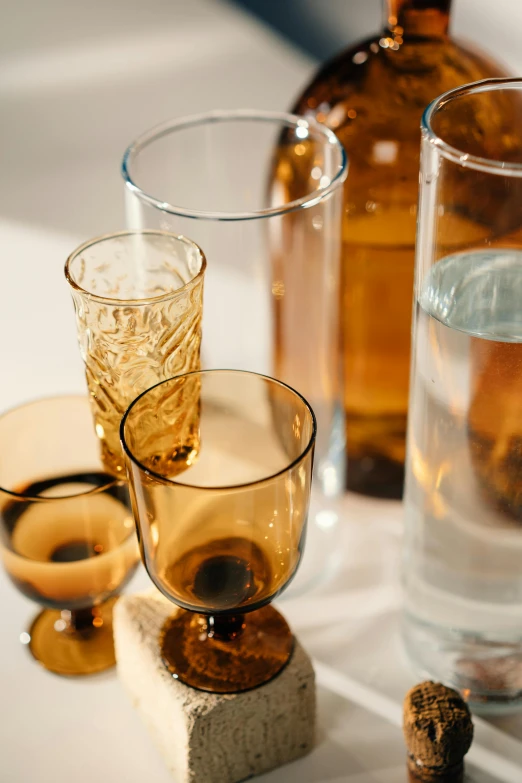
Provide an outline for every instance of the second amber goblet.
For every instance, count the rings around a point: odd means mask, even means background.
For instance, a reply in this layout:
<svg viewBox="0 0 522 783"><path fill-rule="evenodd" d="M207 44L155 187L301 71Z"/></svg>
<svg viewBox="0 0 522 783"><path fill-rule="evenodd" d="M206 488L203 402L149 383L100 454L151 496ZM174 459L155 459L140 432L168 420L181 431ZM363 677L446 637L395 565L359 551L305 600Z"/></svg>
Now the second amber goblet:
<svg viewBox="0 0 522 783"><path fill-rule="evenodd" d="M115 658L112 629L112 610L115 599L135 571L139 558L127 485L104 471L87 397L66 396L43 399L14 408L0 416L0 558L12 582L21 593L44 608L21 638L36 659L47 669L57 674L70 676L92 674L114 666Z"/></svg>
<svg viewBox="0 0 522 783"><path fill-rule="evenodd" d="M133 402L121 422L121 436L127 464L143 562L153 582L165 596L182 608L163 627L160 641L163 660L173 676L194 687L211 692L230 693L251 689L273 678L287 664L293 649L293 636L284 618L269 603L284 589L297 570L304 546L316 428L314 413L306 401L290 387L262 375L238 371L218 370L190 373L167 380L146 391Z"/></svg>

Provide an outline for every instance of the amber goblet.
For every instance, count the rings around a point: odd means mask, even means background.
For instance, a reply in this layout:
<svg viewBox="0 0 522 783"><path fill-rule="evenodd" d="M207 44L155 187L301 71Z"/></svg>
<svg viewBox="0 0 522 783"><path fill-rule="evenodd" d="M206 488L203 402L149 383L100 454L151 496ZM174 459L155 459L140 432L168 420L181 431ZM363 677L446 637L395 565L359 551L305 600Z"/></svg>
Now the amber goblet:
<svg viewBox="0 0 522 783"><path fill-rule="evenodd" d="M306 400L285 384L255 373L227 370L211 370L185 374L162 382L142 394L131 404L122 421L121 432L143 562L153 582L163 594L181 608L163 626L160 642L163 660L172 675L190 686L211 692L232 693L252 689L276 676L289 660L293 647L293 636L284 618L269 604L286 587L297 570L304 546L316 430L315 415Z"/></svg>
<svg viewBox="0 0 522 783"><path fill-rule="evenodd" d="M62 675L83 675L101 671L115 665L112 625L113 600L133 573L140 560L127 485L105 471L100 457L98 441L93 429L89 401L85 395L44 399L15 408L0 416L0 556L8 575L19 591L44 607L21 638L38 661L47 669Z"/></svg>

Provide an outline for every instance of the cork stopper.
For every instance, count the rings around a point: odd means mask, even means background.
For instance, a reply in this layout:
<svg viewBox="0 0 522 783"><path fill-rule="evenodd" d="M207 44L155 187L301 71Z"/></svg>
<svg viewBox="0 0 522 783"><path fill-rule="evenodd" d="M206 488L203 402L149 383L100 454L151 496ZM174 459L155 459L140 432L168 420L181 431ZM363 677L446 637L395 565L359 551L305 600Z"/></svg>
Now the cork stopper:
<svg viewBox="0 0 522 783"><path fill-rule="evenodd" d="M461 697L456 691L441 684L428 681L416 686L409 691L404 699L403 730L408 752L408 765L411 780L442 783L457 783L463 779L463 759L471 745L473 734L473 726L469 709Z"/></svg>

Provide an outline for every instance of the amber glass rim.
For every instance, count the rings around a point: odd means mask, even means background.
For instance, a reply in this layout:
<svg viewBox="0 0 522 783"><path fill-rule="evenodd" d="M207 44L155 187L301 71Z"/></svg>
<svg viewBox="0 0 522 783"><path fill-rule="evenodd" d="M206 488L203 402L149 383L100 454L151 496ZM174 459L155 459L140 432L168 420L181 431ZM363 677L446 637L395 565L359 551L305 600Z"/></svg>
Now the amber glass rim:
<svg viewBox="0 0 522 783"><path fill-rule="evenodd" d="M450 102L471 94L500 90L522 89L522 79L517 77L511 78L491 78L464 85L446 92L430 103L423 113L421 127L423 138L438 149L443 157L463 167L503 176L522 177L522 163L512 162L480 157L454 147L446 142L433 130L432 123L436 114Z"/></svg>
<svg viewBox="0 0 522 783"><path fill-rule="evenodd" d="M133 463L145 474L164 484L204 491L218 492L257 486L265 484L286 473L301 463L313 448L317 432L317 423L315 414L311 406L303 395L287 384L264 374L243 370L210 369L212 370L198 370L187 373L183 373L161 381L143 392L129 405L120 423L120 441L123 449L129 460ZM177 379L189 377L195 375L203 376L215 373L233 375L247 375L270 381L272 383L288 390L302 401L311 417L312 425L312 430L309 441L299 456L282 469L275 473L257 480L242 484L211 486L194 485L186 482L179 482L164 476L146 467L132 452L125 439L125 427L127 419L133 408L143 397L158 387Z"/></svg>
<svg viewBox="0 0 522 783"><path fill-rule="evenodd" d="M193 241L187 237L170 232L161 230L150 229L145 230L124 230L99 236L87 241L75 249L69 256L65 264L65 276L70 287L90 299L99 303L111 305L132 306L148 305L165 301L169 301L184 295L193 288L204 275L206 268L206 258L202 249ZM71 265L79 255L91 247L110 240L134 235L149 236L159 236L174 239L196 250L201 260L201 266L197 273L184 285L165 293L152 297L145 297L137 299L120 299L99 295L82 287L74 280L71 270Z"/></svg>
<svg viewBox="0 0 522 783"><path fill-rule="evenodd" d="M120 479L107 475L107 483L82 492L65 495L41 496L43 495L32 495L25 493L20 493L4 487L0 481L0 495L4 494L21 501L44 502L66 500L94 495L104 492L111 488L125 483ZM11 407L0 413L0 423L6 417L16 412L28 409L49 402L57 402L61 401L65 402L73 400L84 400L90 413L88 397L80 394L68 394L66 395L57 395L41 397L16 406ZM42 476L42 481L47 477Z"/></svg>
<svg viewBox="0 0 522 783"><path fill-rule="evenodd" d="M141 200L163 212L190 219L214 221L235 221L252 220L278 216L303 208L308 208L319 203L337 189L346 179L348 171L347 156L343 146L333 131L315 119L282 112L237 109L212 111L167 121L148 130L129 145L124 154L121 167L121 173L126 187ZM158 200L153 194L146 193L135 180L130 170L133 162L141 150L163 137L180 130L197 126L231 122L250 122L277 123L282 126L309 129L324 139L325 144L336 148L339 156L339 165L328 186L314 189L302 197L281 206L245 212L228 212L196 210Z"/></svg>

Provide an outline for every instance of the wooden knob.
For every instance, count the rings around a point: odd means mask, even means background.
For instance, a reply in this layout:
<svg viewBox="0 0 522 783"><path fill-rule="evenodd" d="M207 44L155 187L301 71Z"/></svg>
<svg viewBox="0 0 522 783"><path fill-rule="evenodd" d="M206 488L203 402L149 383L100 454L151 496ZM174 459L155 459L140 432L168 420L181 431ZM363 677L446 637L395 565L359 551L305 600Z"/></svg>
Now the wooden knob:
<svg viewBox="0 0 522 783"><path fill-rule="evenodd" d="M448 783L461 780L463 773L463 759L471 745L473 734L473 726L469 709L467 705L456 691L441 684L428 681L415 686L407 694L404 701L403 730L408 752L408 765L414 779L425 781L438 781Z"/></svg>

